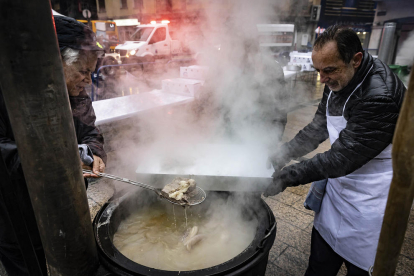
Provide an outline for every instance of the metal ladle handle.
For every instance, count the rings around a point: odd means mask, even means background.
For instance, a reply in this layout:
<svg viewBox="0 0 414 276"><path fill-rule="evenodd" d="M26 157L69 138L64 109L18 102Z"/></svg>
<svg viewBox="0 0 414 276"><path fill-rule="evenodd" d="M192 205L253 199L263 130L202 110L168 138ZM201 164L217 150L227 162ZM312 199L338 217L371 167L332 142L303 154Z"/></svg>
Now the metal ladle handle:
<svg viewBox="0 0 414 276"><path fill-rule="evenodd" d="M257 248L260 249L262 249L264 246L264 244L271 234L275 231L277 223L276 221L275 221L272 226L269 230L269 231L263 238L259 244Z"/></svg>
<svg viewBox="0 0 414 276"><path fill-rule="evenodd" d="M130 179L120 177L108 174L102 173L96 173L90 170L83 170L83 173L88 173L97 175L103 177L115 180L133 185L143 188L151 190L156 192L159 193L159 190L155 188L152 186L142 183L130 180Z"/></svg>
<svg viewBox="0 0 414 276"><path fill-rule="evenodd" d="M372 275L373 271L373 266L374 265L370 266L368 272L369 272L369 276L372 276L373 274Z"/></svg>

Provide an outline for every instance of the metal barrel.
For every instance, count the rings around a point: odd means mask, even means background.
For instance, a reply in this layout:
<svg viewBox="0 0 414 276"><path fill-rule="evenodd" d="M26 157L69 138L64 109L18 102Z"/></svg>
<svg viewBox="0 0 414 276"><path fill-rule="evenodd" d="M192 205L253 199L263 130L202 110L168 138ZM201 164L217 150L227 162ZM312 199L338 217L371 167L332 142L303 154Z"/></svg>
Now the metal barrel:
<svg viewBox="0 0 414 276"><path fill-rule="evenodd" d="M386 64L390 63L391 54L392 48L393 50L395 32L396 30L396 23L392 22L390 23L385 23L384 26L379 51L378 58Z"/></svg>

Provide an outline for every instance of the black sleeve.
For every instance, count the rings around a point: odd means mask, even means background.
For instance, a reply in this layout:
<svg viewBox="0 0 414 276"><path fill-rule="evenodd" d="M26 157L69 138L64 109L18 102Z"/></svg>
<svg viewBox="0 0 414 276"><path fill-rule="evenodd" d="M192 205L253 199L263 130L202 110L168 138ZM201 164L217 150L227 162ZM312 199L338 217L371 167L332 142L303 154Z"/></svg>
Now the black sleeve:
<svg viewBox="0 0 414 276"><path fill-rule="evenodd" d="M84 144L88 145L91 150L93 154L99 156L104 162L106 165L107 157L104 148L104 139L98 128L96 127L94 123L85 123L85 122L74 116L74 121L76 129L77 134L78 144ZM96 120L93 118L93 122Z"/></svg>
<svg viewBox="0 0 414 276"><path fill-rule="evenodd" d="M285 164L291 160L295 158L300 157L314 150L324 141L329 137L326 120L326 105L327 99L329 95L329 90L325 89L323 95L322 99L319 105L312 122L305 127L290 141L282 145L279 150L276 157L274 161Z"/></svg>
<svg viewBox="0 0 414 276"><path fill-rule="evenodd" d="M326 178L335 178L344 176L355 171L374 158L386 148L391 143L399 114L399 107L389 96L379 95L364 99L358 100L349 111L349 116L346 128L341 131L338 139L332 145L330 150L317 155L311 159L285 168L284 173L288 174L289 181L291 185L295 185L304 184Z"/></svg>
<svg viewBox="0 0 414 276"><path fill-rule="evenodd" d="M82 139L80 141L81 144L87 144L93 153L95 155L99 156L104 162L106 165L107 157L103 147L104 143L104 139L102 135L96 126L85 126L83 129L82 135Z"/></svg>
<svg viewBox="0 0 414 276"><path fill-rule="evenodd" d="M77 110L72 110L77 136L78 144L84 144L88 145L94 155L98 156L104 161L105 165L107 161L107 156L104 149L104 139L100 131L95 125L96 117L93 108L92 103L89 98L85 100L81 100L80 108L75 109Z"/></svg>
<svg viewBox="0 0 414 276"><path fill-rule="evenodd" d="M104 139L98 128L95 125L96 118L91 99L86 94L75 97L69 97L72 111L78 144L84 144L88 145L91 150L93 154L99 156L104 162L106 165L107 157L104 148Z"/></svg>

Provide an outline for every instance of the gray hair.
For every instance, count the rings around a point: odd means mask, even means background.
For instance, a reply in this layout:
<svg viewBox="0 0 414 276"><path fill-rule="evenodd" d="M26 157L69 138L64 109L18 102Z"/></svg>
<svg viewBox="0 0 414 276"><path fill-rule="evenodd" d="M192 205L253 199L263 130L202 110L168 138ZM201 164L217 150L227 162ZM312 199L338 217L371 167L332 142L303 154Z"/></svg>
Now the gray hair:
<svg viewBox="0 0 414 276"><path fill-rule="evenodd" d="M78 61L80 53L80 50L74 49L67 47L61 52L63 62L67 65L71 65L77 61Z"/></svg>
<svg viewBox="0 0 414 276"><path fill-rule="evenodd" d="M71 65L79 60L80 55L82 50L75 49L67 47L61 52L61 54L63 62L67 65ZM97 58L101 57L105 54L104 53L103 51L84 51L86 52L95 54Z"/></svg>

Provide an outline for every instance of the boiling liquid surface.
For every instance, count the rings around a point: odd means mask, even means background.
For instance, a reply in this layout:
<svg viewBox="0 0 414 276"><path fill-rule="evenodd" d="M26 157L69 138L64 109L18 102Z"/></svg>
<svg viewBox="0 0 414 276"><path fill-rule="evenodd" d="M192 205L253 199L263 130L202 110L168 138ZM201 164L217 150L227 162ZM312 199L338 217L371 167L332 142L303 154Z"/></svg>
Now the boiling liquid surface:
<svg viewBox="0 0 414 276"><path fill-rule="evenodd" d="M181 271L196 270L211 267L225 262L235 257L247 248L252 241L256 233L257 221L253 220L248 221L242 218L240 209L219 211L216 207L203 214L193 214L186 219L185 210L181 208L173 210L171 206L154 205L134 212L126 220L122 221L113 239L114 246L125 256L135 262L148 267L164 270L175 271ZM187 230L194 226L198 226L198 235L203 235L203 239L192 247L191 251L188 251L183 242L183 237Z"/></svg>

